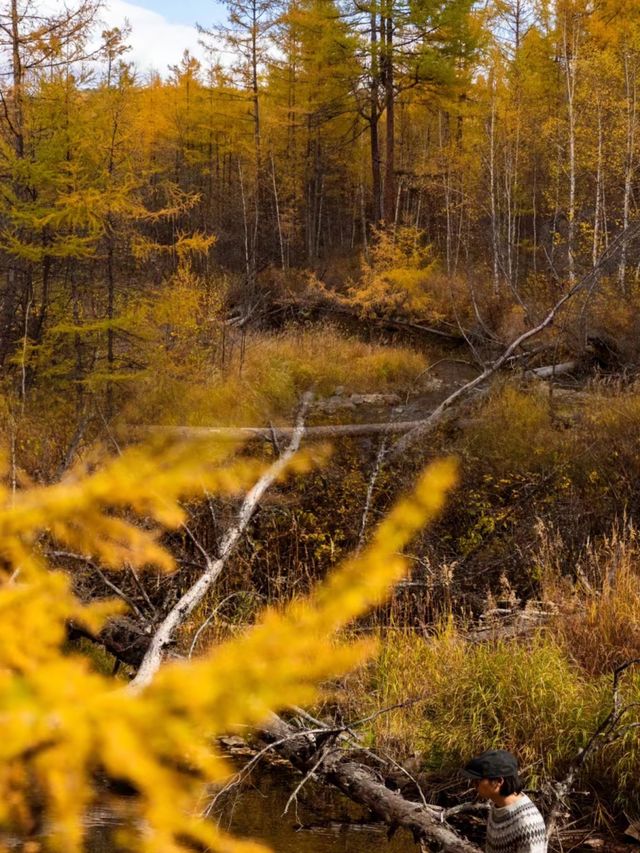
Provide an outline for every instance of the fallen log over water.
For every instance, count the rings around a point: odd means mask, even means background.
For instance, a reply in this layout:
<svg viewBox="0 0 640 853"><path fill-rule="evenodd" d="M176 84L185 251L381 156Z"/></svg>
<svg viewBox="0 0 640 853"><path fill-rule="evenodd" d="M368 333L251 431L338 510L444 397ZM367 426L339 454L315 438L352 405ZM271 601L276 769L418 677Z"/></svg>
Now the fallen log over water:
<svg viewBox="0 0 640 853"><path fill-rule="evenodd" d="M294 427L201 427L179 426L152 426L147 429L152 433L174 435L178 437L189 438L209 437L230 441L238 441L250 439L260 439L269 441L290 439L294 431ZM381 434L402 434L420 426L424 420L371 423L323 425L307 427L305 433L306 438L320 439Z"/></svg>
<svg viewBox="0 0 640 853"><path fill-rule="evenodd" d="M416 843L421 843L424 849L436 849L450 853L482 853L479 847L461 836L446 822L444 810L438 806L413 802L386 787L372 768L353 759L337 742L340 732L329 729L325 732L308 733L297 729L274 714L259 732L262 738L272 743L275 751L285 758L296 768L307 775L312 775L331 784L357 803L367 808L377 817L386 823L391 829L403 828L411 832Z"/></svg>

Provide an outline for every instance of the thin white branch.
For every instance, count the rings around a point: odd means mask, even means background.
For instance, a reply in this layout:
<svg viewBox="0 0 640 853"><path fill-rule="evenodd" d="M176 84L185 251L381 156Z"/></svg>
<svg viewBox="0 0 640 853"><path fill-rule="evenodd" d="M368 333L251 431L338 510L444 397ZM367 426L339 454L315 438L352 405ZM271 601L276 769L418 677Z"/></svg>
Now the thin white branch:
<svg viewBox="0 0 640 853"><path fill-rule="evenodd" d="M130 692L138 692L150 683L161 664L165 648L169 645L176 630L189 616L221 574L227 561L246 529L265 492L277 480L299 448L304 431L304 417L311 398L307 393L303 399L296 425L290 443L282 454L267 470L247 494L241 506L236 524L227 531L221 543L218 558L214 560L207 556L206 569L200 577L180 599L165 618L156 631L137 673L129 686Z"/></svg>
<svg viewBox="0 0 640 853"><path fill-rule="evenodd" d="M638 232L638 226L634 225L626 229L618 237L602 254L597 264L562 296L549 311L542 321L516 338L511 343L496 360L486 367L484 371L472 380L459 388L448 397L417 427L406 433L393 447L389 456L393 459L408 451L410 447L423 438L437 425L446 411L459 399L483 383L503 366L520 346L549 327L565 304L581 291L592 288L602 269L617 253L624 240L628 240Z"/></svg>
<svg viewBox="0 0 640 853"><path fill-rule="evenodd" d="M291 794L288 799L283 811L283 816L287 814L290 807L297 799L298 794L309 780L315 778L315 772L321 765L325 758L325 753L322 749L320 756L310 769L307 772Z"/></svg>
<svg viewBox="0 0 640 853"><path fill-rule="evenodd" d="M259 439L272 442L291 438L296 428L291 427L202 427L180 426L161 426L155 425L139 429L142 433L146 432L173 435L184 437L214 437L218 440L233 441ZM422 420L411 421L324 425L308 427L305 431L305 437L315 439L328 439L346 436L354 437L364 435L403 433L415 428L421 424Z"/></svg>
<svg viewBox="0 0 640 853"><path fill-rule="evenodd" d="M375 485L382 467L387 447L387 434L383 434L382 442L381 440L373 469L369 480L361 523L356 553L360 551L363 546L368 518L371 507Z"/></svg>

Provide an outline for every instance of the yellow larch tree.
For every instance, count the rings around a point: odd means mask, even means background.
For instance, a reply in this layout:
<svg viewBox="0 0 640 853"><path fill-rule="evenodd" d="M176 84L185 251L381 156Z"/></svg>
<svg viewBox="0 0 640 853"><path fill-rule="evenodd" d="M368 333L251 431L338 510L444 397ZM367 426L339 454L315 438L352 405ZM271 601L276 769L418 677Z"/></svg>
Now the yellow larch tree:
<svg viewBox="0 0 640 853"><path fill-rule="evenodd" d="M253 627L237 639L210 650L198 659L164 664L146 689L132 693L123 682L97 674L82 654L64 649L67 622L76 621L95 630L120 607L109 601L82 603L74 593L70 574L48 567L42 545L46 539L94 557L115 572L126 562L138 568L172 569L174 560L158 540L160 529L178 526L185 517L179 500L197 497L203 490L231 492L247 486L256 475L256 465L207 442L129 449L116 458L75 468L57 485L13 490L8 484L0 488L0 536L4 577L0 589L0 716L5 734L0 749L0 828L23 838L45 826L43 848L60 853L80 853L84 848L83 816L95 799L94 778L99 772L127 781L138 793L132 802L109 796L109 805L119 817L118 843L128 850L149 853L187 853L195 842L220 853L258 853L260 845L233 840L199 814L198 801L205 784L223 779L230 771L212 741L214 735L261 723L274 710L311 701L324 678L337 675L363 661L372 650L371 642L330 641L337 630L383 599L392 584L402 577L407 565L400 554L405 543L439 510L455 476L450 462L434 463L420 480L412 496L399 502L378 528L367 550L344 564L306 601L296 601L282 610L267 610ZM309 456L301 455L289 467L301 472L309 466Z"/></svg>

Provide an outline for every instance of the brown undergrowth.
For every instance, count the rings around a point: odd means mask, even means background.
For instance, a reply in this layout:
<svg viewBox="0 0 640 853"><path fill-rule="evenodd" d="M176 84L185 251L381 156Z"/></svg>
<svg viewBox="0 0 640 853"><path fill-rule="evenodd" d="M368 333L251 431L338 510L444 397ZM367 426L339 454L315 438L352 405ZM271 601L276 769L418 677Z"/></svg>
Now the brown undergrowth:
<svg viewBox="0 0 640 853"><path fill-rule="evenodd" d="M614 704L612 672L617 665L640 656L640 544L636 528L630 522L596 543L587 543L573 579L560 574L561 538L541 529L537 562L542 575L542 610L549 615L544 625L513 638L500 626L479 636L476 623L444 616L435 628L424 632L400 628L381 632L379 657L366 668L350 678L341 697L349 719L374 718L366 726L367 742L406 761L421 774L428 784L454 774L469 755L493 746L511 749L518 755L529 786L542 791L549 779L561 780L581 749L585 747ZM636 771L640 765L640 667L630 668L622 678L618 700L624 712L612 737L596 744L580 775L578 786L583 793L576 804L596 821L623 813L636 815L640 810ZM394 709L375 716L381 709Z"/></svg>

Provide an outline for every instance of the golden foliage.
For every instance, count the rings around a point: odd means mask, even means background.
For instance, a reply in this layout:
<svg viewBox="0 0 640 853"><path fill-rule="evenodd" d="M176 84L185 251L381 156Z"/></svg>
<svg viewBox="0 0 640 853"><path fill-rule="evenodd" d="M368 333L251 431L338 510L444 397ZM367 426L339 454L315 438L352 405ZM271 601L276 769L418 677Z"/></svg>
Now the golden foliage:
<svg viewBox="0 0 640 853"><path fill-rule="evenodd" d="M351 299L365 314L386 316L406 313L416 317L428 317L432 323L439 319L432 293L432 278L436 267L430 247L424 244L423 232L414 227L404 226L393 229L379 229L375 231L370 259L365 259L361 280L351 289Z"/></svg>
<svg viewBox="0 0 640 853"><path fill-rule="evenodd" d="M326 325L321 330L292 328L277 334L252 333L245 336L244 345L228 331L223 364L211 349L212 330L207 338L199 333L194 314L184 309L195 301L186 287L171 283L177 289L175 296L170 292L151 307L145 327L150 338L147 358L154 366L146 382L140 384L126 413L130 422L155 420L159 423L206 425L227 423L250 425L280 418L291 410L299 396L306 388L314 387L318 396L330 396L340 384L352 392L363 393L408 386L427 366L424 356L406 347L383 346L352 339L336 328ZM209 328L216 328L217 317L214 305L207 319ZM170 337L166 345L167 330Z"/></svg>
<svg viewBox="0 0 640 853"><path fill-rule="evenodd" d="M640 613L639 534L633 523L629 522L624 527L615 526L609 535L596 542L589 542L577 561L575 581L560 576L557 568L558 556L565 547L559 535L552 536L547 528L540 524L541 546L541 574L545 598L556 603L559 612L554 621L554 628L560 641L573 661L591 676L606 676L626 661L640 657Z"/></svg>
<svg viewBox="0 0 640 853"><path fill-rule="evenodd" d="M243 461L225 465L225 454L210 446L179 445L160 449L133 448L102 467L77 469L58 485L0 491L0 541L7 572L0 593L0 717L5 735L0 746L0 827L23 837L34 829L37 811L41 808L48 830L44 842L48 850L72 853L83 850L83 815L95 796L91 778L99 771L129 782L139 791L133 805L113 797L109 805L123 818L118 840L126 850L148 853L180 853L196 842L221 853L258 853L260 845L229 839L211 822L199 818L197 804L204 782L223 778L228 770L211 744L214 735L261 722L271 710L312 700L319 682L359 664L371 652L371 643L326 643L335 631L381 599L406 568L398 552L423 523L439 510L455 476L451 462L434 463L422 478L413 495L398 504L379 528L369 549L343 566L307 601L294 603L282 612L267 610L253 630L196 660L165 665L147 690L135 696L120 683L91 671L85 657L62 652L66 621L77 620L96 630L114 608L109 604L83 605L74 595L67 575L49 570L37 546L43 534L85 552L98 555L104 564L116 568L124 559L137 565L171 566L171 557L158 543L154 525L177 526L183 517L178 498L197 495L203 488L229 491L246 485L256 466ZM122 516L124 509L146 520L141 528ZM303 456L296 469L309 465Z"/></svg>

